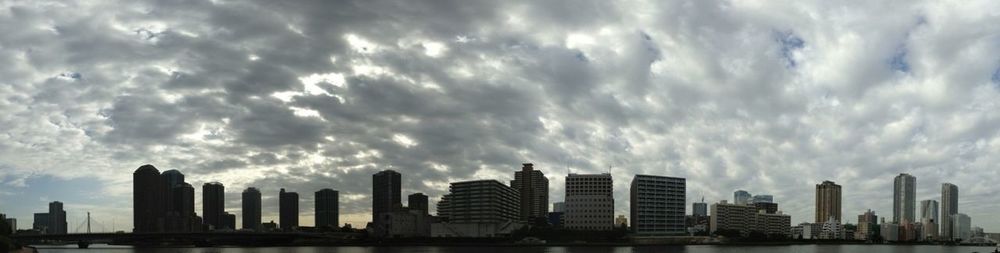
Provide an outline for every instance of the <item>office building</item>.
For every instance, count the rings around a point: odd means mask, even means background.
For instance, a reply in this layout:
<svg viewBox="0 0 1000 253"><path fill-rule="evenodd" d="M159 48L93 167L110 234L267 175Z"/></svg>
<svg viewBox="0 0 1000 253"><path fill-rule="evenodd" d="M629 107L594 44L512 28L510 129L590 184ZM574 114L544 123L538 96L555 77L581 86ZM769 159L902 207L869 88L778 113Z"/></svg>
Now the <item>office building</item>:
<svg viewBox="0 0 1000 253"><path fill-rule="evenodd" d="M841 211L841 186L831 181L826 181L816 185L815 204L815 223L823 223L828 221L831 217L838 221L842 220Z"/></svg>
<svg viewBox="0 0 1000 253"><path fill-rule="evenodd" d="M401 209L401 174L392 170L384 170L373 175L373 191L372 196L373 206L372 210L373 220L377 220L377 214L384 212L389 212Z"/></svg>
<svg viewBox="0 0 1000 253"><path fill-rule="evenodd" d="M180 184L185 183L184 174L177 170L166 170L160 175L163 186L164 200L164 208L166 217L169 217L165 225L166 226L165 230L170 231L174 231L178 230L177 225L180 214L179 215L180 207L176 206L177 202L174 199L175 195L173 192L175 186Z"/></svg>
<svg viewBox="0 0 1000 253"><path fill-rule="evenodd" d="M880 231L882 239L888 242L896 242L901 240L900 235L900 227L898 224L887 222L885 222L884 217L880 226Z"/></svg>
<svg viewBox="0 0 1000 253"><path fill-rule="evenodd" d="M949 183L943 183L941 191L941 200L940 219L941 229L940 238L944 240L952 240L957 236L951 233L954 229L952 216L958 213L958 198L959 190L956 185Z"/></svg>
<svg viewBox="0 0 1000 253"><path fill-rule="evenodd" d="M227 213L229 212L225 212L221 215L220 222L220 228L226 230L235 230L236 224L236 218L235 214Z"/></svg>
<svg viewBox="0 0 1000 253"><path fill-rule="evenodd" d="M739 205L746 205L750 203L751 195L750 193L744 190L738 190L734 192L734 202L732 203Z"/></svg>
<svg viewBox="0 0 1000 253"><path fill-rule="evenodd" d="M182 182L173 186L169 194L172 196L171 201L174 203L171 205L173 209L167 221L169 229L166 231L176 232L199 231L202 225L202 222L195 212L195 189L188 183Z"/></svg>
<svg viewBox="0 0 1000 253"><path fill-rule="evenodd" d="M707 217L708 213L708 207L707 203L704 202L704 197L700 202L696 202L692 204L692 215L696 217Z"/></svg>
<svg viewBox="0 0 1000 253"><path fill-rule="evenodd" d="M916 222L915 215L915 188L916 181L915 177L905 173L902 173L894 178L893 199L893 223L900 224L904 221L912 222Z"/></svg>
<svg viewBox="0 0 1000 253"><path fill-rule="evenodd" d="M281 230L286 231L291 231L295 229L299 226L299 195L295 192L286 192L284 188L281 188L279 194L279 225Z"/></svg>
<svg viewBox="0 0 1000 253"><path fill-rule="evenodd" d="M644 175L636 175L632 181L630 191L630 212L631 228L634 233L643 234L682 235L686 232L685 225L686 183L684 178Z"/></svg>
<svg viewBox="0 0 1000 253"><path fill-rule="evenodd" d="M416 193L408 195L408 201L407 205L408 209L420 211L424 213L429 213L428 205L428 196L421 193Z"/></svg>
<svg viewBox="0 0 1000 253"><path fill-rule="evenodd" d="M242 191L242 228L257 231L261 231L262 205L262 195L258 188L250 187Z"/></svg>
<svg viewBox="0 0 1000 253"><path fill-rule="evenodd" d="M958 213L951 216L952 224L953 230L952 228L951 234L955 240L968 241L972 238L971 222L971 218L967 215L962 213Z"/></svg>
<svg viewBox="0 0 1000 253"><path fill-rule="evenodd" d="M49 203L48 208L48 212L50 220L48 234L67 234L68 232L67 220L66 213L63 207L63 203L58 201L54 201Z"/></svg>
<svg viewBox="0 0 1000 253"><path fill-rule="evenodd" d="M51 217L50 219L49 213L33 213L33 220L32 229L41 233L49 233L50 229Z"/></svg>
<svg viewBox="0 0 1000 253"><path fill-rule="evenodd" d="M225 210L225 202L224 187L222 183L216 182L211 182L203 184L203 222L211 228L209 229L220 229L224 227L222 221Z"/></svg>
<svg viewBox="0 0 1000 253"><path fill-rule="evenodd" d="M771 195L755 195L750 199L749 204L762 203L773 203L773 196Z"/></svg>
<svg viewBox="0 0 1000 253"><path fill-rule="evenodd" d="M548 180L541 171L533 170L533 163L524 163L520 171L515 172L515 179L510 182L511 187L518 191L520 198L520 214L522 221L530 224L535 222L536 220L545 218L548 212L549 203L548 202L549 193Z"/></svg>
<svg viewBox="0 0 1000 253"><path fill-rule="evenodd" d="M566 228L578 230L612 230L614 225L614 205L612 176L608 173L598 174L574 174L570 173L565 179L566 188L565 191L565 202L566 208L564 216Z"/></svg>
<svg viewBox="0 0 1000 253"><path fill-rule="evenodd" d="M855 239L860 240L866 241L875 239L876 231L878 231L875 226L878 226L878 217L874 212L869 209L864 213L858 216L858 220L857 229L855 232Z"/></svg>
<svg viewBox="0 0 1000 253"><path fill-rule="evenodd" d="M315 192L315 227L319 228L324 227L339 228L339 192L328 188Z"/></svg>
<svg viewBox="0 0 1000 253"><path fill-rule="evenodd" d="M751 204L751 205L755 207L755 209L760 211L764 211L765 213L772 214L776 213L778 210L778 205L777 203L769 202L755 202Z"/></svg>
<svg viewBox="0 0 1000 253"><path fill-rule="evenodd" d="M501 223L515 221L520 221L519 195L516 190L495 180L476 180L474 181L454 182L450 184L449 192L446 196L447 202L446 206L439 205L439 215L445 215L449 223Z"/></svg>
<svg viewBox="0 0 1000 253"><path fill-rule="evenodd" d="M936 240L939 236L939 226L940 222L939 217L940 217L939 210L939 202L935 200L924 200L920 202L920 222L923 226L922 231L923 233L921 237L922 239L931 240Z"/></svg>
<svg viewBox="0 0 1000 253"><path fill-rule="evenodd" d="M133 220L134 232L140 233L147 232L158 232L162 231L162 226L158 223L164 217L164 194L159 171L152 165L147 164L141 166L133 172Z"/></svg>

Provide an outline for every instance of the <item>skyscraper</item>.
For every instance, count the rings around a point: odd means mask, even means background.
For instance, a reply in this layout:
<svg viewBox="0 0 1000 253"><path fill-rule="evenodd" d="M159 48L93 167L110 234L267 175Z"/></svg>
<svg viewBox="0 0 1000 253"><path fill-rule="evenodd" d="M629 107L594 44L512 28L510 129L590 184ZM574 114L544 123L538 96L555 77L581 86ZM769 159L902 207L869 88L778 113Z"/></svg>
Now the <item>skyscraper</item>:
<svg viewBox="0 0 1000 253"><path fill-rule="evenodd" d="M841 214L841 186L831 181L826 181L816 185L815 210L816 210L815 221L817 223L823 223L828 221L831 217L839 222L843 222Z"/></svg>
<svg viewBox="0 0 1000 253"><path fill-rule="evenodd" d="M612 230L614 225L614 205L612 176L608 173L598 174L576 174L570 173L565 180L566 187L565 194L565 202L566 208L564 218L566 228L578 230Z"/></svg>
<svg viewBox="0 0 1000 253"><path fill-rule="evenodd" d="M167 216L174 217L178 217L178 209L175 205L173 190L175 185L181 184L185 182L184 175L180 171L176 170L168 170L161 173L161 180L163 185L164 199L164 209Z"/></svg>
<svg viewBox="0 0 1000 253"><path fill-rule="evenodd" d="M50 234L67 234L68 231L67 226L66 213L63 208L63 203L58 201L54 201L49 203L48 207L50 223L49 224L50 226L48 232Z"/></svg>
<svg viewBox="0 0 1000 253"><path fill-rule="evenodd" d="M706 217L708 213L708 207L707 203L705 203L703 197L700 202L696 202L692 204L692 211L693 216L698 217Z"/></svg>
<svg viewBox="0 0 1000 253"><path fill-rule="evenodd" d="M174 229L181 231L191 231L200 230L201 222L198 222L195 211L195 192L193 186L187 183L182 182L174 186L171 190L173 204L176 214L175 219L171 221L174 222Z"/></svg>
<svg viewBox="0 0 1000 253"><path fill-rule="evenodd" d="M372 201L373 205L372 209L373 221L375 221L378 214L385 212L389 212L400 209L402 207L401 200L401 174L392 170L384 170L373 175Z"/></svg>
<svg viewBox="0 0 1000 253"><path fill-rule="evenodd" d="M734 204L741 205L748 205L751 198L751 194L749 192L742 190L738 190L734 192Z"/></svg>
<svg viewBox="0 0 1000 253"><path fill-rule="evenodd" d="M636 175L632 181L630 189L630 218L632 231L638 234L651 234L680 235L685 234L684 218L686 198L686 183L684 178L644 175Z"/></svg>
<svg viewBox="0 0 1000 253"><path fill-rule="evenodd" d="M326 188L316 192L315 195L315 225L317 228L322 227L326 227L339 228L339 195L338 191Z"/></svg>
<svg viewBox="0 0 1000 253"><path fill-rule="evenodd" d="M224 185L218 182L211 182L203 184L203 208L204 224L210 225L214 229L221 229L224 225L222 221L225 210L224 211L225 206Z"/></svg>
<svg viewBox="0 0 1000 253"><path fill-rule="evenodd" d="M958 198L959 190L957 186L950 183L943 183L941 191L941 211L940 215L941 227L941 238L947 240L958 238L959 235L953 234L954 228L954 223L952 217L953 215L958 214Z"/></svg>
<svg viewBox="0 0 1000 253"><path fill-rule="evenodd" d="M261 231L260 227L261 225L261 193L257 188L249 187L242 192L242 228L257 231Z"/></svg>
<svg viewBox="0 0 1000 253"><path fill-rule="evenodd" d="M281 188L279 195L279 225L282 230L286 231L290 231L299 226L298 219L299 206L298 205L299 197L297 193L293 192L286 192L284 188Z"/></svg>
<svg viewBox="0 0 1000 253"><path fill-rule="evenodd" d="M533 170L533 163L524 163L520 171L515 172L515 179L510 182L511 187L519 191L520 199L520 216L522 220L530 224L537 219L546 217L549 205L548 202L548 180L541 171Z"/></svg>
<svg viewBox="0 0 1000 253"><path fill-rule="evenodd" d="M408 196L408 208L412 210L416 210L421 211L426 214L428 213L428 197L422 193L415 193Z"/></svg>
<svg viewBox="0 0 1000 253"><path fill-rule="evenodd" d="M939 234L938 229L940 222L938 219L939 215L939 202L935 200L922 200L920 206L921 211L920 216L921 217L920 221L923 227L921 231L923 235L922 234L922 239L937 239Z"/></svg>
<svg viewBox="0 0 1000 253"><path fill-rule="evenodd" d="M915 177L905 173L902 173L894 178L893 199L893 223L900 224L905 220L909 223L915 223L915 187L916 181Z"/></svg>
<svg viewBox="0 0 1000 253"><path fill-rule="evenodd" d="M160 178L160 172L152 165L147 164L139 167L133 174L133 216L134 232L140 233L145 232L158 232L162 230L162 227L158 225L158 221L162 219L164 213L163 202L163 189Z"/></svg>

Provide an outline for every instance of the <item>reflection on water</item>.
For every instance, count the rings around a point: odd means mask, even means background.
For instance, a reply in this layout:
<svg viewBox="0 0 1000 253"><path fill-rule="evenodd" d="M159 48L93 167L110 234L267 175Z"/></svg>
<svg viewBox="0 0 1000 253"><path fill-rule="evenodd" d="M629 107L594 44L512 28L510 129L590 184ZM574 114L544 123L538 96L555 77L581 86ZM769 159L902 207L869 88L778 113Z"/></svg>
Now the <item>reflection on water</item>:
<svg viewBox="0 0 1000 253"><path fill-rule="evenodd" d="M469 252L474 253L655 253L671 252L688 253L823 253L858 252L887 253L953 253L992 252L993 248L989 247L965 247L893 245L805 245L783 246L706 246L702 245L692 246L647 246L625 247L277 247L255 248L136 248L99 245L92 245L92 249L78 249L69 246L63 247L40 247L39 252L61 252L72 253L95 252L124 253L272 253L465 253Z"/></svg>

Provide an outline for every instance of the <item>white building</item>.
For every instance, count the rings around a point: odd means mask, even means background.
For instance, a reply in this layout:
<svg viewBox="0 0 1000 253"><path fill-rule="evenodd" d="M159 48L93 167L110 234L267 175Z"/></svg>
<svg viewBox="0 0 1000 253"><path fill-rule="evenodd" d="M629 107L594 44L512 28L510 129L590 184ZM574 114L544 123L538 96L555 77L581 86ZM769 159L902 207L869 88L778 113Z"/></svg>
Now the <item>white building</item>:
<svg viewBox="0 0 1000 253"><path fill-rule="evenodd" d="M612 176L608 173L598 174L574 174L570 173L565 180L566 187L565 194L565 222L564 226L569 229L584 230L612 230L614 227L614 209L613 186Z"/></svg>
<svg viewBox="0 0 1000 253"><path fill-rule="evenodd" d="M832 217L830 217L827 221L823 223L820 233L819 239L844 239L844 230L843 225L841 225L839 221Z"/></svg>
<svg viewBox="0 0 1000 253"><path fill-rule="evenodd" d="M881 223L880 232L883 240L891 242L900 241L899 234L899 225L891 223L884 222L884 219L882 225Z"/></svg>
<svg viewBox="0 0 1000 253"><path fill-rule="evenodd" d="M790 216L781 213L769 214L765 212L757 210L755 206L736 204L730 204L725 201L710 206L710 233L714 233L722 231L739 231L741 236L747 236L754 231L763 233L770 236L775 235L781 235L786 237L791 235Z"/></svg>
<svg viewBox="0 0 1000 253"><path fill-rule="evenodd" d="M685 231L685 219L686 187L684 178L644 175L636 175L632 181L630 189L630 226L633 232L640 234L684 235Z"/></svg>

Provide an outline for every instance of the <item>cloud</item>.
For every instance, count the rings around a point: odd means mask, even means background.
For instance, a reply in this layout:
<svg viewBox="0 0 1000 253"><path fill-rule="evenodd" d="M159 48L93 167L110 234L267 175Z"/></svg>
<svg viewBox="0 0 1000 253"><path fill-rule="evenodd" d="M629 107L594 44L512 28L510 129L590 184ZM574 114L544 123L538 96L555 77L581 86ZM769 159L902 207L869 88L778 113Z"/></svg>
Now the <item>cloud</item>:
<svg viewBox="0 0 1000 253"><path fill-rule="evenodd" d="M226 184L229 211L239 213L239 192L252 185L264 191L265 219L276 216L277 188L300 192L303 217L310 217L312 193L324 187L340 190L344 220L362 226L370 209L370 175L382 169L394 169L403 173L404 193L423 192L436 200L447 191L447 182L488 178L507 182L522 162L532 162L551 179L550 199L562 201L564 174L610 172L615 176L616 213L627 213L628 182L635 173L687 177L689 201L704 196L711 202L728 198L736 188L773 196L794 222L811 221L814 185L828 179L844 185L844 211L848 218L869 208L888 216L892 177L904 171L917 177L920 199L939 198L939 183L952 182L962 188L961 205L977 225L1000 230L993 213L996 190L981 179L997 175L999 104L1000 34L993 1L832 3L817 1L758 2L728 1L662 2L632 1L514 2L416 2L370 1L322 2L227 1L161 2L156 1L71 3L35 1L0 3L0 96L0 176L6 180L35 175L62 180L92 179L109 198L128 199L132 170L145 163L182 171L194 185L216 180ZM69 206L85 206L80 199L60 199ZM34 202L5 194L3 202ZM115 201L115 208L128 209L128 202Z"/></svg>

